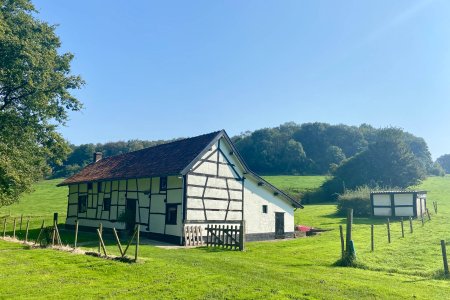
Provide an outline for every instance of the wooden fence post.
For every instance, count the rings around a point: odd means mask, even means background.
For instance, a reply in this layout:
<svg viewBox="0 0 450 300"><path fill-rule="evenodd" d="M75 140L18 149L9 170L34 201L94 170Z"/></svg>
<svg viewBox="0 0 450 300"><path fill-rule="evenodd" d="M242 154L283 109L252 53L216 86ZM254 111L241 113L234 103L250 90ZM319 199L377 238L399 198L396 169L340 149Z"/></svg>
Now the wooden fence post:
<svg viewBox="0 0 450 300"><path fill-rule="evenodd" d="M16 236L16 218L14 218L13 223L13 237L15 240Z"/></svg>
<svg viewBox="0 0 450 300"><path fill-rule="evenodd" d="M404 238L404 228L403 217L401 217L401 226L402 238Z"/></svg>
<svg viewBox="0 0 450 300"><path fill-rule="evenodd" d="M421 218L422 226L424 226L424 217L422 213Z"/></svg>
<svg viewBox="0 0 450 300"><path fill-rule="evenodd" d="M429 221L431 221L431 217L428 209L427 207L426 211Z"/></svg>
<svg viewBox="0 0 450 300"><path fill-rule="evenodd" d="M100 245L103 250L105 256L107 256L107 254L105 246L102 238L102 234L101 234L99 229L96 229L99 239L99 241ZM100 251L99 256L101 256L101 252Z"/></svg>
<svg viewBox="0 0 450 300"><path fill-rule="evenodd" d="M35 242L35 245L38 241L39 243L39 240L43 231L44 226L45 224L45 220L43 220L40 230L40 231L37 238Z"/></svg>
<svg viewBox="0 0 450 300"><path fill-rule="evenodd" d="M138 260L139 245L140 241L140 226L139 223L136 227L136 231L137 231L136 236L136 240L135 257L135 262L139 261Z"/></svg>
<svg viewBox="0 0 450 300"><path fill-rule="evenodd" d="M3 238L5 238L6 234L6 218L5 216L3 223Z"/></svg>
<svg viewBox="0 0 450 300"><path fill-rule="evenodd" d="M439 203L435 202L435 212L437 215L438 211L438 204Z"/></svg>
<svg viewBox="0 0 450 300"><path fill-rule="evenodd" d="M53 223L52 238L52 246L56 245L55 244L56 234L56 222L54 219Z"/></svg>
<svg viewBox="0 0 450 300"><path fill-rule="evenodd" d="M25 241L26 244L28 242L28 238L29 228L30 218L28 218L26 226Z"/></svg>
<svg viewBox="0 0 450 300"><path fill-rule="evenodd" d="M22 230L22 223L23 219L23 215L22 213L20 219L19 232L23 231Z"/></svg>
<svg viewBox="0 0 450 300"><path fill-rule="evenodd" d="M136 231L134 231L134 232L125 249L123 253L122 257L124 257L128 249L132 242L135 237L136 233Z"/></svg>
<svg viewBox="0 0 450 300"><path fill-rule="evenodd" d="M445 240L441 240L441 248L443 260L444 270L444 274L447 275L449 274L449 270L447 258L446 249Z"/></svg>
<svg viewBox="0 0 450 300"><path fill-rule="evenodd" d="M118 247L122 257L123 257L123 251L122 246L120 242L120 240L117 233L116 229L113 226L113 232L116 239L116 241L118 245Z"/></svg>
<svg viewBox="0 0 450 300"><path fill-rule="evenodd" d="M409 219L410 229L410 233L413 233L413 227L412 218L410 215Z"/></svg>
<svg viewBox="0 0 450 300"><path fill-rule="evenodd" d="M244 251L245 249L245 220L242 220L241 222L239 236L239 245L240 243L239 249L240 251Z"/></svg>
<svg viewBox="0 0 450 300"><path fill-rule="evenodd" d="M348 209L347 217L346 230L346 250L347 254L350 254L351 249L350 248L350 242L352 239L352 232L353 214L353 209L349 208L351 209Z"/></svg>
<svg viewBox="0 0 450 300"><path fill-rule="evenodd" d="M390 221L388 217L387 220L387 229L388 239L388 243L391 243L391 239L390 228Z"/></svg>
<svg viewBox="0 0 450 300"><path fill-rule="evenodd" d="M77 218L75 221L75 232L74 245L74 249L78 248L77 247L78 231L79 222Z"/></svg>
<svg viewBox="0 0 450 300"><path fill-rule="evenodd" d="M371 228L371 250L373 253L374 249L374 226L372 223Z"/></svg>
<svg viewBox="0 0 450 300"><path fill-rule="evenodd" d="M101 239L99 239L98 253L100 254L101 252L101 247L102 237L103 227L101 222L99 225L99 232Z"/></svg>
<svg viewBox="0 0 450 300"><path fill-rule="evenodd" d="M59 246L62 247L62 242L59 231L58 226L56 220L55 223L55 227L56 241Z"/></svg>
<svg viewBox="0 0 450 300"><path fill-rule="evenodd" d="M340 234L341 250L341 258L343 259L345 255L344 238L343 230L343 226L341 225L339 225Z"/></svg>

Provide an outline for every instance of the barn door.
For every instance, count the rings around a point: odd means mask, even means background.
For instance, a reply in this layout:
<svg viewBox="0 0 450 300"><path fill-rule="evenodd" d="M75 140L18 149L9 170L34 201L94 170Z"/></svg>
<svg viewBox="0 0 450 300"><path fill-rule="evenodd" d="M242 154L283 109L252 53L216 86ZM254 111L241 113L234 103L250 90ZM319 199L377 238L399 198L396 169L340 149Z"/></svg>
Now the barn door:
<svg viewBox="0 0 450 300"><path fill-rule="evenodd" d="M128 230L132 230L135 228L136 222L136 205L137 201L134 199L126 199L126 229Z"/></svg>
<svg viewBox="0 0 450 300"><path fill-rule="evenodd" d="M280 212L275 212L275 238L285 238L284 225L284 213Z"/></svg>

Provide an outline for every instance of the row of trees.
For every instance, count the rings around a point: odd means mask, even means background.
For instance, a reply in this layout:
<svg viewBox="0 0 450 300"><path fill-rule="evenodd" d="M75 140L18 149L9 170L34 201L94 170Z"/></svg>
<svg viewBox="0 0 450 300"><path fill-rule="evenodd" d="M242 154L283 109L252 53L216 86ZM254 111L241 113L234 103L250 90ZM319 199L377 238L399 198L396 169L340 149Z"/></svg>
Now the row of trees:
<svg viewBox="0 0 450 300"><path fill-rule="evenodd" d="M432 161L427 145L423 139L399 129L376 129L366 123L360 126L334 125L323 123L309 123L303 124L287 123L275 128L267 128L241 134L232 138L236 146L251 169L262 174L332 174L336 172L343 172L341 166L346 161L356 165L356 156L364 166L362 159L376 161L375 157L365 158L361 154L370 149L373 153L374 147L384 141L391 139L396 143L398 149L403 149L403 153L398 154L400 158L409 157L417 163L421 172L425 174L442 174L442 169ZM97 151L103 152L104 156L111 156L137 150L167 142L162 140L154 141L131 140L129 141L111 142L104 144L85 144L78 146L71 145L72 151L62 166L53 166L53 177L67 177L77 172L91 162L93 153ZM388 160L389 155L393 156L396 152L389 148L388 154L377 153L382 161L376 164L386 170L388 166L383 166ZM403 160L398 160L389 166L401 164ZM395 161L395 156L390 159Z"/></svg>
<svg viewBox="0 0 450 300"><path fill-rule="evenodd" d="M307 123L303 124L287 123L278 127L261 129L253 132L247 132L233 138L237 148L251 168L255 171L264 174L331 174L345 161L363 152L380 140L387 131L383 129L378 129L366 124L360 126L332 125L325 123ZM406 148L420 164L425 173L439 172L433 162L427 145L423 138L418 137L399 129L392 129L395 133L395 139L404 144Z"/></svg>
<svg viewBox="0 0 450 300"><path fill-rule="evenodd" d="M73 175L92 162L94 152L102 152L105 158L107 157L135 151L165 143L172 141L172 140L165 141L163 140L152 141L134 140L130 140L128 141L123 141L92 144L83 144L78 146L70 145L71 151L62 165L54 165L51 177L59 178L60 177L67 177Z"/></svg>

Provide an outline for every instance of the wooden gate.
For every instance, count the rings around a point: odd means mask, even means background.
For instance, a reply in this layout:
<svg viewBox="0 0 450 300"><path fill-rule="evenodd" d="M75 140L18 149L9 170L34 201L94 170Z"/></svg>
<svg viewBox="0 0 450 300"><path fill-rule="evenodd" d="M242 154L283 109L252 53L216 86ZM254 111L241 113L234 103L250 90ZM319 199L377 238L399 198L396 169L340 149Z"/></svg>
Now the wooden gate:
<svg viewBox="0 0 450 300"><path fill-rule="evenodd" d="M185 246L202 246L203 244L203 234L201 226L185 226L185 230L184 234L185 240Z"/></svg>
<svg viewBox="0 0 450 300"><path fill-rule="evenodd" d="M206 244L209 247L221 247L225 249L239 250L242 251L244 250L244 245L245 241L244 236L244 224L240 225L207 225L206 229L207 233Z"/></svg>

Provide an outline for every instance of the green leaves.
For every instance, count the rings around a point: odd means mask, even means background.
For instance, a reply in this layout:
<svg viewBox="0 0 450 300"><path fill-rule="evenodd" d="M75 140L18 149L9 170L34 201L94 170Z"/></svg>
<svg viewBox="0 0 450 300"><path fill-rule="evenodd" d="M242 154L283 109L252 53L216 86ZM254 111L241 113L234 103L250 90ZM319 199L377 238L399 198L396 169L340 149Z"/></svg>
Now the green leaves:
<svg viewBox="0 0 450 300"><path fill-rule="evenodd" d="M0 206L12 203L17 200L20 194L29 190L31 184L49 170L48 164L56 165L61 164L64 157L69 151L68 145L56 130L58 124L64 124L67 120L69 110L76 111L82 108L81 102L71 95L71 90L81 88L84 83L79 76L71 75L70 64L74 56L70 53L59 54L60 41L55 32L55 27L37 19L32 15L36 12L30 1L24 0L0 0L0 157Z"/></svg>
<svg viewBox="0 0 450 300"><path fill-rule="evenodd" d="M345 186L352 189L364 185L374 185L405 188L412 185L418 184L421 180L425 178L426 170L418 159L412 152L408 145L403 140L403 131L393 128L388 128L380 131L377 141L369 146L368 149L350 159L339 167L335 173L335 179L345 183Z"/></svg>

